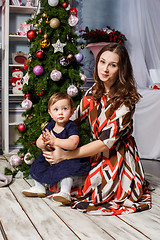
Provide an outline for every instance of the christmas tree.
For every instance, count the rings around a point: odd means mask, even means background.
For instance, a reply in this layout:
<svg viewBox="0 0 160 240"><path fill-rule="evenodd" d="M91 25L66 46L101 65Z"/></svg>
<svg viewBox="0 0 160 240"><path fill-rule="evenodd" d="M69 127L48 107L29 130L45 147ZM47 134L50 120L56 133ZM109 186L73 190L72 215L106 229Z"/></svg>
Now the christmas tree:
<svg viewBox="0 0 160 240"><path fill-rule="evenodd" d="M40 154L41 150L37 148L36 141L46 124L51 120L48 111L48 101L52 94L56 92L67 92L73 99L76 107L79 103L82 97L83 92L81 88L86 78L81 69L83 57L81 50L83 48L83 44L80 40L75 30L75 27L78 22L78 13L77 8L70 6L70 0L41 0L41 5L40 12L35 17L28 20L27 23L30 24L31 28L27 33L28 41L29 39L30 50L28 59L25 66L26 72L24 79L23 93L25 98L21 104L22 108L26 111L22 114L25 118L24 122L16 127L19 132L19 137L16 143L22 145L18 153L19 159L21 163L20 165L16 166L16 171L19 170L23 172L25 177L29 175L30 163ZM85 144L90 140L89 129L88 125L85 121L80 128L80 138L82 143ZM11 159L18 162L18 156L17 159Z"/></svg>

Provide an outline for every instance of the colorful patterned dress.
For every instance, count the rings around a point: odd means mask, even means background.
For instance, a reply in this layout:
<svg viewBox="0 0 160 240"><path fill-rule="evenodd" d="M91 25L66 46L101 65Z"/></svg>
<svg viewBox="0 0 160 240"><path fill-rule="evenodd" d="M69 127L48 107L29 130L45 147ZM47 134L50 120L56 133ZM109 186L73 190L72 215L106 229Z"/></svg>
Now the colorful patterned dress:
<svg viewBox="0 0 160 240"><path fill-rule="evenodd" d="M151 208L151 198L144 179L144 174L138 154L136 145L133 137L131 136L133 128L132 118L134 111L134 107L131 107L131 110L123 104L118 109L114 110L112 104L108 104L104 95L99 103L93 101L92 96L91 87L85 94L80 104L77 109L74 117L81 120L88 116L94 139L100 139L109 149L98 154L91 159L91 170L86 178L83 190L83 197L74 202L72 208L78 209L79 211L86 212L89 214L108 215L116 215L145 210Z"/></svg>

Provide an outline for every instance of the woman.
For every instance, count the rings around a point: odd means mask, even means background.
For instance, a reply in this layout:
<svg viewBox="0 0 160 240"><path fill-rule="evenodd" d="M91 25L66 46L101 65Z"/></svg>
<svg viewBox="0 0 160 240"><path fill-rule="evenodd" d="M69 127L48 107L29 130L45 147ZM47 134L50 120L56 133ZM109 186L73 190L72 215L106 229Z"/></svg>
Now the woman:
<svg viewBox="0 0 160 240"><path fill-rule="evenodd" d="M136 104L140 98L135 85L131 63L126 49L122 44L110 43L103 48L97 55L94 76L95 84L86 92L77 109L75 115L77 120L83 120L87 115L95 141L81 147L72 151L64 151L56 146L54 152L48 152L44 151L44 155L48 162L52 164L74 158L81 158L91 156L91 170L86 179L83 189L83 194L82 198L74 203L73 207L89 214L110 215L115 215L148 209L151 207L150 200L150 196L145 183L143 170L140 161L134 139L131 134L133 130L133 123L132 119Z"/></svg>

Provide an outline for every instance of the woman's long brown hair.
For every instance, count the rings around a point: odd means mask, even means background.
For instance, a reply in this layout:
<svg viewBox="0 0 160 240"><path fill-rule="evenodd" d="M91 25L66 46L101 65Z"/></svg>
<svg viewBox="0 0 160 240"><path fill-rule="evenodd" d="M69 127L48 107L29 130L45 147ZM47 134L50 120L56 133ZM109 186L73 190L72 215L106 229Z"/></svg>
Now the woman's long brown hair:
<svg viewBox="0 0 160 240"><path fill-rule="evenodd" d="M93 98L98 102L99 102L102 96L105 92L105 89L104 84L100 79L98 75L98 72L97 67L100 57L101 56L103 52L108 51L114 52L114 53L118 54L119 58L119 64L118 62L119 70L119 75L117 80L113 85L110 90L110 98L109 102L113 103L113 106L116 108L122 104L123 102L127 106L135 105L139 100L141 96L137 91L137 90L133 74L132 66L129 57L128 53L126 49L123 44L117 43L109 43L109 44L102 48L98 54L96 58L96 62L94 72L94 80L96 84L93 86L92 91Z"/></svg>

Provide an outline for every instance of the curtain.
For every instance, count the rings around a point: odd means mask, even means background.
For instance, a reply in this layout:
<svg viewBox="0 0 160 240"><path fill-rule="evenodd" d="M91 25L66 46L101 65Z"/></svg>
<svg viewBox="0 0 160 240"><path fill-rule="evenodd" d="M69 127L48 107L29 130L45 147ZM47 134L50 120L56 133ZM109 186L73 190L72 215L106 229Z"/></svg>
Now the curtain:
<svg viewBox="0 0 160 240"><path fill-rule="evenodd" d="M122 32L126 35L127 39L126 46L129 52L134 71L134 73L138 88L142 89L147 88L152 84L156 82L160 82L160 0L130 0L132 1L124 0L120 0L120 23L121 21L120 27Z"/></svg>
<svg viewBox="0 0 160 240"><path fill-rule="evenodd" d="M120 0L120 31L125 34L127 38L126 47L129 53L130 58L133 68L135 78L139 92L143 97L137 105L134 118L134 137L135 137L140 155L141 158L156 159L160 160L160 133L159 129L160 111L160 90L153 90L148 87L156 83L160 83L160 0L130 0L132 1L124 0Z"/></svg>

